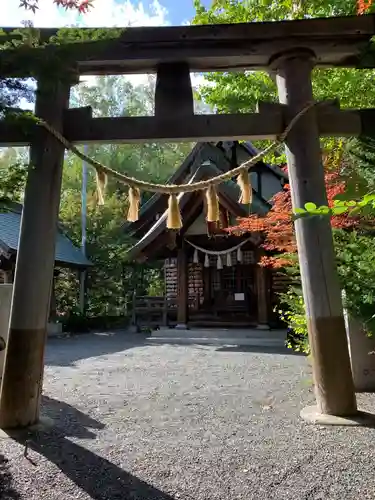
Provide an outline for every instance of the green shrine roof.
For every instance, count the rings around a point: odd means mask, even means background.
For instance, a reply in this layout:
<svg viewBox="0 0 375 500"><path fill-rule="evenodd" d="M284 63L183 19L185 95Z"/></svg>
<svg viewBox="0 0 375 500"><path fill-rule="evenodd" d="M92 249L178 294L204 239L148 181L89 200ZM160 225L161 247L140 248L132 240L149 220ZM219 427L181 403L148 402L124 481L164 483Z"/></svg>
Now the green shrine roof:
<svg viewBox="0 0 375 500"><path fill-rule="evenodd" d="M10 253L17 252L22 212L22 205L11 203L13 204L4 203L0 208L0 246L5 252ZM56 238L55 262L65 267L84 268L92 266L92 263L84 256L79 248L63 233L60 227L57 229ZM43 244L41 241L41 248Z"/></svg>

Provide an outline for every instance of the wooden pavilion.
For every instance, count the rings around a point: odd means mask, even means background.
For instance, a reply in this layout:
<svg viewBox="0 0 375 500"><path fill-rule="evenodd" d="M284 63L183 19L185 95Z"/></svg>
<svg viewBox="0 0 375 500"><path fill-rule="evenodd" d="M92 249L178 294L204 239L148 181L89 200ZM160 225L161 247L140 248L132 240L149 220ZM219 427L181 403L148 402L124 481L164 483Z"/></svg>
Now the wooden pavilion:
<svg viewBox="0 0 375 500"><path fill-rule="evenodd" d="M0 200L0 283L13 283L17 253L22 214L22 204L5 200ZM92 267L92 263L83 255L81 250L72 241L64 231L62 226L59 223L56 232L55 255L55 273L57 276L59 268L67 268L78 273L83 272Z"/></svg>
<svg viewBox="0 0 375 500"><path fill-rule="evenodd" d="M6 199L0 199L0 283L9 284L13 283L14 279L19 238L23 207L20 203L13 202ZM61 224L58 222L55 235L55 255L54 272L51 289L49 320L55 322L58 305L56 301L55 284L62 269L68 269L78 274L78 276L93 266L92 262L84 256L80 248L75 245L72 240L68 237Z"/></svg>
<svg viewBox="0 0 375 500"><path fill-rule="evenodd" d="M68 35L68 43L55 42L44 46L43 42L56 34L56 30L39 30L41 46L22 46L0 51L0 77L36 77L38 86L35 113L72 143L159 141L198 141L277 139L296 116L300 116L285 140L293 207L302 209L308 201L320 206L327 204L319 137L324 136L375 136L375 109L340 110L338 103L311 108L301 116L301 111L314 100L311 78L314 67L375 68L373 37L375 33L375 15L360 16L275 22L171 27L126 28L122 30L101 30L98 39L92 40L92 30L74 28ZM38 422L44 365L43 360L55 251L55 242L65 145L36 121L26 127L22 121L0 120L0 145L30 145L30 165L26 187L16 267L9 333L0 400L0 428L22 428ZM312 358L317 407L303 410L302 417L313 422L346 422L329 417L358 417L358 413L350 362L339 282L337 274L330 222L327 217L301 217L295 225ZM83 74L128 74L133 73L156 73L155 116L93 118L91 108L69 110L70 89ZM262 70L272 74L277 86L279 103L260 103L256 113L195 115L189 72L228 71ZM1 35L6 43L8 35L10 30ZM41 253L40 241L45 244Z"/></svg>
<svg viewBox="0 0 375 500"><path fill-rule="evenodd" d="M267 328L275 320L272 310L276 296L273 292L279 285L277 276L257 264L263 252L259 245L263 239L257 234L239 236L230 235L225 229L236 224L237 217L245 217L250 213L265 215L270 208L270 198L282 189L287 177L280 168L270 166L261 161L251 171L252 201L251 206L240 204L240 189L234 179L219 185L220 223L206 222L204 192L187 193L179 196L183 227L177 234L168 230L166 226L167 212L167 199L157 193L142 207L139 220L126 226L127 232L139 241L129 250L129 258L138 262L164 260L165 297L134 296L133 322L138 326L174 325L178 327L194 326L247 326ZM178 184L207 179L226 171L254 156L257 152L251 143L225 142L221 141L217 143L198 143L168 182Z"/></svg>

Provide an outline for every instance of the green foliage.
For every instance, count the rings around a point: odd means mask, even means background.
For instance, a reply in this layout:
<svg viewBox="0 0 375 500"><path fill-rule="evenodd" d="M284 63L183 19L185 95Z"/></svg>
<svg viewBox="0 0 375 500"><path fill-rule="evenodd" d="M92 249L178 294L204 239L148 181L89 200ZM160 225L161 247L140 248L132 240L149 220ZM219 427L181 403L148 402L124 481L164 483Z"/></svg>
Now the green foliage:
<svg viewBox="0 0 375 500"><path fill-rule="evenodd" d="M87 253L95 268L89 271L88 290L88 299L87 314L92 315L98 315L119 314L124 309L123 274L122 266L126 259L126 251L131 243L124 233L122 225L125 202L124 198L113 195L109 195L106 200L106 204L102 207L97 206L95 198L91 194L87 212ZM69 235L76 244L80 244L81 233L80 210L81 212L80 189L64 191L61 205L60 216Z"/></svg>
<svg viewBox="0 0 375 500"><path fill-rule="evenodd" d="M10 148L2 153L0 151L0 198L18 202L22 201L23 193L26 180L28 167L26 163L22 161L17 153L14 149Z"/></svg>
<svg viewBox="0 0 375 500"><path fill-rule="evenodd" d="M0 77L0 118L6 117L9 109L18 105L22 99L26 100L28 102L32 102L34 94L29 82L23 79L10 78L6 77L2 70ZM19 35L19 30L14 30L14 35L10 37L4 30L0 29L0 53L5 50L14 48L23 45L30 45L30 34Z"/></svg>
<svg viewBox="0 0 375 500"><path fill-rule="evenodd" d="M351 15L356 14L356 2L352 0L314 0L310 2L303 1L285 0L275 2L271 0L219 0L213 1L210 8L206 9L199 0L195 0L196 15L193 24L209 24L275 21L303 18ZM221 113L254 112L258 101L276 102L278 100L276 85L274 81L267 72L259 71L248 71L244 72L219 72L206 75L207 84L200 87L199 92L200 98ZM346 68L315 68L313 75L313 85L314 97L318 100L329 100L338 98L343 108L369 108L375 106L375 88L373 84L373 70ZM338 142L342 139L326 138L322 142L323 148L331 150L336 148ZM368 12L375 12L375 3L373 3ZM373 44L367 51L373 52ZM256 144L262 150L264 144ZM277 161L285 161L285 155ZM370 57L368 53L363 56Z"/></svg>
<svg viewBox="0 0 375 500"><path fill-rule="evenodd" d="M147 295L152 296L163 296L165 290L164 279L161 272L163 268L159 267L155 267L148 270L147 274L146 287Z"/></svg>
<svg viewBox="0 0 375 500"><path fill-rule="evenodd" d="M90 167L88 171L87 236L87 255L94 265L88 274L87 317L105 318L124 315L128 310L135 289L139 294L160 295L164 292L160 265L137 265L127 262L127 249L134 243L126 233L124 225L128 206L126 186L110 179L107 188L105 206L97 207L95 174ZM165 181L191 150L192 144L165 144L150 143L133 145L93 145L88 148L88 155L117 170L142 179L157 182ZM133 86L126 78L104 77L96 80L94 85L81 84L73 90L72 101L73 106L93 106L96 116L150 115L153 110L153 100L154 80L150 80L143 85ZM64 167L60 209L60 219L67 235L79 246L81 242L81 196L82 162L75 155L67 153ZM56 281L57 307L61 322L81 331L88 327L79 312L79 282L77 273L63 269ZM22 199L26 175L26 158L19 149L7 149L0 157L0 194L18 201Z"/></svg>
<svg viewBox="0 0 375 500"><path fill-rule="evenodd" d="M303 0L280 0L276 2L273 0L213 0L209 9L205 8L200 0L194 0L194 4L196 11L196 15L195 22L203 24L218 23L229 23L264 21L272 21L316 17L325 17L347 15L356 15L356 2L351 0L314 0L307 2Z"/></svg>
<svg viewBox="0 0 375 500"><path fill-rule="evenodd" d="M202 24L235 23L261 21L272 21L313 17L323 17L347 15L352 15L356 13L356 2L352 0L338 0L332 1L314 0L309 2L288 0L275 2L271 0L215 0L209 9L205 9L199 0L195 0L196 9L195 24ZM203 86L200 90L201 98L217 108L219 112L229 113L254 111L257 100L276 101L277 97L276 86L274 82L267 73L257 71L241 73L210 73L207 78L210 84ZM314 97L319 100L331 99L339 97L342 106L354 108L371 107L375 106L375 92L373 84L373 70L360 70L344 68L332 68L328 69L315 69L313 76ZM374 11L375 6L371 6L370 11Z"/></svg>
<svg viewBox="0 0 375 500"><path fill-rule="evenodd" d="M273 21L302 18L338 16L356 14L357 3L352 0L317 0L307 1L283 0L276 2L272 0L214 0L209 9L205 8L199 0L195 0L196 14L194 24L205 24ZM342 163L342 173L346 180L347 189L345 194L337 196L333 207L318 207L311 202L295 210L294 217L315 216L331 216L345 213L367 215L372 214L375 207L375 192L374 145L369 139L350 141ZM350 312L371 327L373 310L372 265L374 254L372 247L372 237L340 232L335 234L339 274L347 294L347 307ZM277 89L273 80L266 72L250 71L243 73L212 73L207 76L208 84L199 89L201 98L222 113L253 112L258 100L277 101ZM373 70L338 68L323 69L317 67L313 73L313 83L314 97L318 100L324 100L338 98L342 107L355 108L375 107L375 92L373 84ZM297 341L297 350L308 351L307 327L301 289L293 285L287 293L281 295L282 309L282 317L301 339ZM374 45L371 44L363 54L361 68L374 60ZM324 139L323 143L325 148L331 151L337 147L337 139ZM375 12L374 3L368 11ZM298 273L297 263L294 267L294 272Z"/></svg>
<svg viewBox="0 0 375 500"><path fill-rule="evenodd" d="M341 230L334 230L334 237L338 268L338 272L342 288L345 290L346 296L345 305L350 315L359 320L363 323L369 333L375 333L375 265L373 235L362 235L355 232L348 232Z"/></svg>
<svg viewBox="0 0 375 500"><path fill-rule="evenodd" d="M284 255L291 264L283 271L291 283L286 291L279 294L280 305L275 310L278 314L280 319L288 326L288 333L286 341L286 346L298 352L309 354L309 349L307 323L306 314L302 290L300 280L300 275L298 258L297 254L288 253Z"/></svg>
<svg viewBox="0 0 375 500"><path fill-rule="evenodd" d="M28 83L23 80L7 78L0 77L0 118L5 117L7 112L13 107L19 105L21 100L23 99L28 102L32 102L34 96L34 92L30 87Z"/></svg>
<svg viewBox="0 0 375 500"><path fill-rule="evenodd" d="M349 141L347 148L347 155L348 161L343 166L343 173L346 178L347 189L346 190L353 199L357 199L362 196L368 193L375 192L375 139L366 137L360 137Z"/></svg>
<svg viewBox="0 0 375 500"><path fill-rule="evenodd" d="M298 208L294 210L294 218L310 215L325 215L332 216L346 213L353 216L357 215L366 216L373 215L375 207L375 139L364 137L354 139L351 139L346 145L344 152L342 164L340 166L340 176L345 183L345 192L336 195L333 207L329 208L325 206L317 207L312 203L308 203L302 208Z"/></svg>
<svg viewBox="0 0 375 500"><path fill-rule="evenodd" d="M192 149L192 143L177 144L173 143L144 143L140 144L100 145L89 147L88 154L95 159L118 171L131 175L143 180L158 182L164 182ZM134 86L125 78L111 76L98 78L94 86L82 84L75 88L72 95L71 102L74 107L85 106L93 106L95 117L118 116L143 116L152 115L154 103L154 92L155 80L151 78L144 84ZM122 184L110 180L109 189L119 192L127 192L127 188ZM150 195L147 193L141 193L144 197ZM80 172L78 167L78 177Z"/></svg>
<svg viewBox="0 0 375 500"><path fill-rule="evenodd" d="M374 335L375 331L375 260L373 238L373 234L361 234L355 231L351 232L336 228L333 232L337 262L337 266L341 287L345 292L345 300L344 305L349 315L361 322L368 334ZM286 292L280 294L281 306L278 311L282 320L300 337L293 345L289 342L287 347L292 347L296 350L309 353L309 349L307 333L307 324L301 287L293 283ZM295 259L295 264L284 272L295 277L298 276L299 270L297 259Z"/></svg>
<svg viewBox="0 0 375 500"><path fill-rule="evenodd" d="M375 209L375 193L367 193L362 199L358 201L351 199L352 195L348 192L336 196L339 198L334 200L334 205L330 207L324 205L317 207L314 203L310 202L306 203L303 208L298 208L294 209L294 219L296 219L305 216L328 216L341 215L345 213L352 216L359 215L357 214L367 215Z"/></svg>
<svg viewBox="0 0 375 500"><path fill-rule="evenodd" d="M112 40L120 37L125 32L126 28L62 28L57 30L56 34L48 39L48 44L63 45L71 43L94 42L108 40Z"/></svg>
<svg viewBox="0 0 375 500"><path fill-rule="evenodd" d="M118 329L123 329L127 327L129 323L129 317L120 315L112 316L95 316L91 317L82 314L78 311L70 311L70 314L61 318L60 321L64 332L75 333L87 333L91 331L102 331Z"/></svg>
<svg viewBox="0 0 375 500"><path fill-rule="evenodd" d="M54 35L46 37L42 35L40 30L31 26L12 30L0 29L0 47L2 75L16 77L36 77L45 76L63 79L70 78L69 71L75 67L78 48L77 44L88 42L99 42L119 38L124 31L124 28L96 28L92 29L82 28L66 28L58 29Z"/></svg>
<svg viewBox="0 0 375 500"><path fill-rule="evenodd" d="M281 308L276 311L279 313L279 318L287 324L292 333L286 341L286 346L298 352L303 352L309 355L309 349L307 325L306 312L301 287L294 286L290 286L286 292L280 294L280 298Z"/></svg>

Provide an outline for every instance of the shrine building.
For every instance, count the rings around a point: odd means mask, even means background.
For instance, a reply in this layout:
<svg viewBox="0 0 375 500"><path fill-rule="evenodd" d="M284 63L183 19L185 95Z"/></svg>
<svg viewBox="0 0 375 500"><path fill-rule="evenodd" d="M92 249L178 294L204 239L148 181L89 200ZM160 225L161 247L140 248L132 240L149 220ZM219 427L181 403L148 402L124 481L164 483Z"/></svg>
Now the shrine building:
<svg viewBox="0 0 375 500"><path fill-rule="evenodd" d="M225 229L236 225L237 219L252 214L265 215L271 207L270 199L282 189L288 177L281 168L269 165L261 161L250 172L253 195L251 206L239 203L240 190L234 178L218 186L220 221L216 223L206 221L206 199L203 191L179 194L179 203L183 225L179 232L168 230L166 226L167 214L167 198L157 192L141 208L138 221L126 225L126 232L138 241L129 251L129 259L138 263L164 261L164 297L155 297L135 294L133 305L133 320L137 326L175 326L183 328L187 326L269 327L276 324L278 320L273 310L277 302L277 293L284 285L283 276L257 264L265 251L261 248L262 236L258 233L238 235L229 234ZM256 155L257 151L251 143L230 142L198 143L170 179L168 183L179 184L208 179L228 170Z"/></svg>

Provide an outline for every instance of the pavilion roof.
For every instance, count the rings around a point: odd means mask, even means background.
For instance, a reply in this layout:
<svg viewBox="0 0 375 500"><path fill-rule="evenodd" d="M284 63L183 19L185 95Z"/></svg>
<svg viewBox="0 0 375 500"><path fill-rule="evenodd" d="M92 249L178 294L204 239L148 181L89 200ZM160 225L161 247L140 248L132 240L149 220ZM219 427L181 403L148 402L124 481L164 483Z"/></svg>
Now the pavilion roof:
<svg viewBox="0 0 375 500"><path fill-rule="evenodd" d="M0 208L0 247L7 253L11 254L17 252L22 213L22 205L16 203L2 202ZM62 230L59 225L56 235L56 239L55 260L56 264L64 267L77 268L86 268L93 265L82 253L81 251ZM41 246L44 244L41 241Z"/></svg>

